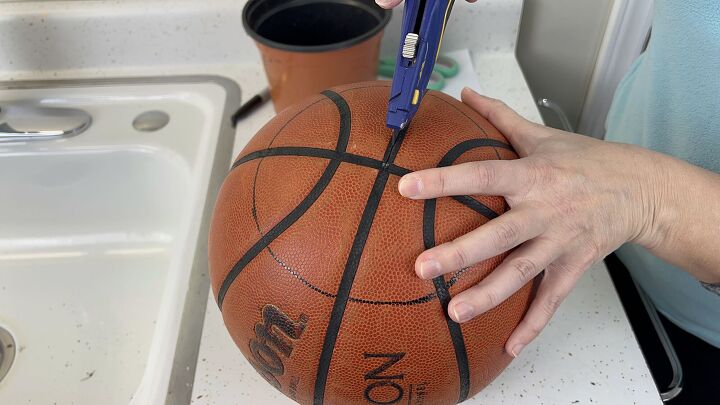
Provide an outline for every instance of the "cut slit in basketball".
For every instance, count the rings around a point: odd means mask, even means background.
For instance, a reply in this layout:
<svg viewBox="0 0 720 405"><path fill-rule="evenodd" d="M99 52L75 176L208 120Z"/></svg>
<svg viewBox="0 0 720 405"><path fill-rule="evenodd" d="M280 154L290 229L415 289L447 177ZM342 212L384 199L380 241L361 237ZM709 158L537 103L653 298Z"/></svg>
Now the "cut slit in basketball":
<svg viewBox="0 0 720 405"><path fill-rule="evenodd" d="M391 146L391 133L383 124L389 90L386 83L374 82L331 89L279 114L256 135L233 166L218 197L210 235L210 265L212 285L229 332L245 356L267 381L300 404L423 403L450 404L462 401L487 386L512 360L502 347L525 313L537 284L531 282L498 307L465 324L456 324L446 314L451 297L479 282L501 262L505 255L430 281L419 279L414 272L414 260L423 250L459 237L502 213L508 208L501 197L468 196L422 201L405 200L397 191L398 177L417 170L477 160L517 158L502 134L470 108L441 93L429 93L411 127Z"/></svg>

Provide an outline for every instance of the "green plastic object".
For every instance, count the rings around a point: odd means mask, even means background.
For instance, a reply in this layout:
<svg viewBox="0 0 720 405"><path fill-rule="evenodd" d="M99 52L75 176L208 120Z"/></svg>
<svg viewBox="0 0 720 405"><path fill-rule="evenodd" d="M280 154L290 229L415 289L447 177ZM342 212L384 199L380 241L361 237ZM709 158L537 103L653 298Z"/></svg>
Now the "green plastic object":
<svg viewBox="0 0 720 405"><path fill-rule="evenodd" d="M459 72L459 64L453 59L442 54L438 59L434 68L428 88L427 89L441 91L445 86L446 82L446 78L451 78L456 76ZM394 58L381 58L378 69L378 75L382 77L391 78L393 77L396 63Z"/></svg>
<svg viewBox="0 0 720 405"><path fill-rule="evenodd" d="M439 73L446 78L452 78L456 76L459 72L460 68L458 62L452 58L442 55L440 55L437 60L434 69L434 71Z"/></svg>
<svg viewBox="0 0 720 405"><path fill-rule="evenodd" d="M444 89L445 85L445 81L446 81L444 76L436 71L432 72L430 81L428 84L427 89L440 91L440 90Z"/></svg>
<svg viewBox="0 0 720 405"><path fill-rule="evenodd" d="M384 77L388 78L392 78L394 74L395 66L395 60L391 58L381 58L378 69L378 75Z"/></svg>

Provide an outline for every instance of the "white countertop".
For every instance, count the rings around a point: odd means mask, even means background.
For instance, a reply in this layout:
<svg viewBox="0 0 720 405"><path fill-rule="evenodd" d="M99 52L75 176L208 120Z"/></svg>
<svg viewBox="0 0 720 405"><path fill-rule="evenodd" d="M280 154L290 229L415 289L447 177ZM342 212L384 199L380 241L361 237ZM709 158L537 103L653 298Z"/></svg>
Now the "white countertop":
<svg viewBox="0 0 720 405"><path fill-rule="evenodd" d="M475 404L553 405L558 404L662 404L660 398L605 266L601 263L589 270L560 308L548 327L491 385L466 403ZM227 404L291 404L295 403L272 387L256 373L237 348L224 327L220 313L211 293L208 302L192 397L194 405ZM484 94L502 99L530 120L540 122L540 117L514 56L509 54L473 55L475 68ZM238 125L235 149L236 156L248 141L275 114L269 102ZM266 83L262 69L246 70L241 86L247 98L264 87Z"/></svg>

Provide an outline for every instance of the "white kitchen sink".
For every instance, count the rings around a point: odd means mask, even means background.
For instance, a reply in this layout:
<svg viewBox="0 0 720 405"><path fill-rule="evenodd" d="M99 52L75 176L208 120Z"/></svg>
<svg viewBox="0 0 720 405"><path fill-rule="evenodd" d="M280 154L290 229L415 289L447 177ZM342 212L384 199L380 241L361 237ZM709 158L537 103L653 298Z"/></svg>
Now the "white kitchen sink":
<svg viewBox="0 0 720 405"><path fill-rule="evenodd" d="M191 327L201 321L184 319L182 314L197 313L194 302L186 311L186 301L193 291L207 291L207 284L193 287L191 280L202 280L206 270L206 225L216 190L230 162L233 135L228 110L239 103L239 90L234 83L214 76L154 79L138 79L118 81L15 83L0 89L0 108L11 104L84 110L92 117L92 125L82 134L64 139L0 143L0 327L12 335L14 343L6 343L4 360L15 354L8 375L0 381L0 404L164 404L182 325L183 335L201 332ZM138 131L132 123L140 114L158 110L170 116L167 125L155 131ZM200 314L205 301L201 296Z"/></svg>

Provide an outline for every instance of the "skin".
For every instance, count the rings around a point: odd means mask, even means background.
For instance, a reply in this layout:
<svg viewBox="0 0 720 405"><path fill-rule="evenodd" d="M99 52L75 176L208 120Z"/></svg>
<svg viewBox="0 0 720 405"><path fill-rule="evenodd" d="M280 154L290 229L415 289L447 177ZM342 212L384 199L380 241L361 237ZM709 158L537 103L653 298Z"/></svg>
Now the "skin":
<svg viewBox="0 0 720 405"><path fill-rule="evenodd" d="M520 156L519 160L473 162L445 168L420 171L404 176L399 183L399 192L409 199L427 199L459 195L499 195L505 197L510 207L508 212L458 239L423 252L416 260L415 269L418 276L427 279L459 270L511 250L510 255L483 281L453 298L448 309L449 316L457 322L466 322L500 304L524 285L544 271L538 292L526 315L506 343L506 351L515 357L539 334L586 270L625 243L637 243L662 259L686 271L699 280L712 284L720 283L720 258L715 241L720 239L720 175L666 155L631 145L608 142L546 127L527 121L500 101L481 96L468 88L462 92L462 101L477 111L504 134ZM401 0L377 0L382 7L395 7Z"/></svg>

